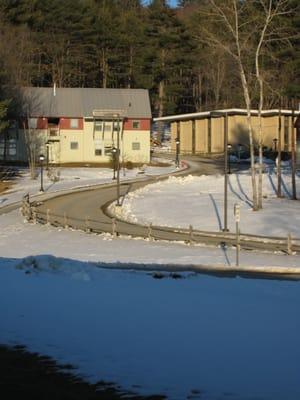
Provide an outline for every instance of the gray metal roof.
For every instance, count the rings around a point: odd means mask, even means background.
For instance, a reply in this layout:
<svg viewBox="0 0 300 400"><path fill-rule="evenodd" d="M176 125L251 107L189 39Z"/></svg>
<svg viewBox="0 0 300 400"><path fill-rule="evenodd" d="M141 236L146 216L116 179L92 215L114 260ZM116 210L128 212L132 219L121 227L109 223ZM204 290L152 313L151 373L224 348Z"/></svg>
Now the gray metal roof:
<svg viewBox="0 0 300 400"><path fill-rule="evenodd" d="M32 117L38 117L42 116L49 117L92 117L95 110L124 110L127 117L132 118L152 118L148 90L140 89L113 89L91 88L51 88L27 87L22 89L23 103L23 114Z"/></svg>

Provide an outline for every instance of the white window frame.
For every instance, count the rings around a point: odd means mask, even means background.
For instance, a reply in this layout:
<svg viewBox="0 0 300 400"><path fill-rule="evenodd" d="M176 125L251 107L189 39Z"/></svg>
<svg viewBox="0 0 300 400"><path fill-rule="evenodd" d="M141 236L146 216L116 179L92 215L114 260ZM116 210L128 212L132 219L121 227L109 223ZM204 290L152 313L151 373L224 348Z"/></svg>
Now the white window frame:
<svg viewBox="0 0 300 400"><path fill-rule="evenodd" d="M70 128L74 129L78 129L79 127L79 119L77 118L71 118L70 121Z"/></svg>
<svg viewBox="0 0 300 400"><path fill-rule="evenodd" d="M141 146L140 142L132 142L132 150L135 151L139 151L141 148Z"/></svg>
<svg viewBox="0 0 300 400"><path fill-rule="evenodd" d="M79 145L78 141L71 141L70 144L70 150L77 150L79 149Z"/></svg>
<svg viewBox="0 0 300 400"><path fill-rule="evenodd" d="M102 155L103 151L102 148L96 148L95 150L95 156L98 157L102 156L103 154ZM100 152L100 154L96 154L98 152Z"/></svg>
<svg viewBox="0 0 300 400"><path fill-rule="evenodd" d="M132 128L134 129L138 129L136 130L140 129L141 125L140 120L133 120L132 123ZM134 125L137 124L137 126Z"/></svg>

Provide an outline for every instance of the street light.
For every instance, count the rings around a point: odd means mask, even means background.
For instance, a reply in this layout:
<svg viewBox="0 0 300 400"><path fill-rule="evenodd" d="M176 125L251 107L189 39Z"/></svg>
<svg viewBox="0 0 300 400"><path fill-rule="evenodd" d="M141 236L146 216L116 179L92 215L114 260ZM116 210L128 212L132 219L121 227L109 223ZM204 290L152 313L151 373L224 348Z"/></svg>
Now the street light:
<svg viewBox="0 0 300 400"><path fill-rule="evenodd" d="M115 174L116 170L116 160L117 148L115 147L112 148L113 162L113 178L111 179L115 180L116 178Z"/></svg>
<svg viewBox="0 0 300 400"><path fill-rule="evenodd" d="M228 174L231 174L231 165L230 161L231 161L230 159L232 146L229 142L227 145L228 153Z"/></svg>
<svg viewBox="0 0 300 400"><path fill-rule="evenodd" d="M243 145L242 144L238 144L238 157L240 162L241 157L241 153L243 148Z"/></svg>
<svg viewBox="0 0 300 400"><path fill-rule="evenodd" d="M180 139L177 137L175 141L176 145L176 158L175 163L177 169L179 166L179 149Z"/></svg>
<svg viewBox="0 0 300 400"><path fill-rule="evenodd" d="M116 205L118 206L122 205L120 203L120 121L122 122L126 119L127 114L126 110L122 109L100 109L96 110L94 109L92 113L95 121L96 118L104 120L112 121L114 126L115 121L117 121L117 135L116 158L116 168L117 175L116 173L117 185L117 201Z"/></svg>
<svg viewBox="0 0 300 400"><path fill-rule="evenodd" d="M50 143L48 142L46 142L46 169L48 172L49 168L49 151Z"/></svg>
<svg viewBox="0 0 300 400"><path fill-rule="evenodd" d="M43 183L43 162L45 159L44 155L42 153L39 157L41 172L41 182L40 191L43 192L44 192Z"/></svg>
<svg viewBox="0 0 300 400"><path fill-rule="evenodd" d="M223 229L221 229L225 232L229 231L228 226L228 116L227 112L217 111L209 113L211 117L223 117L224 119L224 220Z"/></svg>

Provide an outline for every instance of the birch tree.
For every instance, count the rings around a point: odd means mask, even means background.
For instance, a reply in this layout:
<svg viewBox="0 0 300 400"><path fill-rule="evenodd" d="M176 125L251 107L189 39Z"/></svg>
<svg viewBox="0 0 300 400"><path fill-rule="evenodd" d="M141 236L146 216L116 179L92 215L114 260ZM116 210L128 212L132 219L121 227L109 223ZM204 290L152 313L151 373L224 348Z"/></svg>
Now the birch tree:
<svg viewBox="0 0 300 400"><path fill-rule="evenodd" d="M264 91L263 78L261 72L261 56L265 43L274 39L272 29L275 18L286 13L286 8L288 4L289 0L257 0L253 1L221 0L208 0L208 6L199 12L206 18L207 23L202 25L198 39L207 43L211 46L221 49L231 56L236 63L239 74L245 104L247 112L247 126L249 138L250 155L251 163L251 175L253 198L253 210L255 211L262 207L262 125L261 112L263 107ZM253 101L253 76L255 76L259 89L259 130L258 134L259 138L259 182L257 182L255 157L254 148L254 132L251 112Z"/></svg>

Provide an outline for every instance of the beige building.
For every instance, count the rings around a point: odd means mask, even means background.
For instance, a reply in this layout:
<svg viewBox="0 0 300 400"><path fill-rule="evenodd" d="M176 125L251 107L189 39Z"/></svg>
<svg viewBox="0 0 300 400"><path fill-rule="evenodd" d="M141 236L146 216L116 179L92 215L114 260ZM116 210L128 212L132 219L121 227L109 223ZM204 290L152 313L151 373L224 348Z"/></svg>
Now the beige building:
<svg viewBox="0 0 300 400"><path fill-rule="evenodd" d="M246 110L238 109L226 109L213 111L179 115L176 115L153 119L157 121L169 122L171 126L171 147L174 152L176 149L176 138L180 140L179 148L180 154L202 154L204 155L222 153L224 150L224 134L227 122L228 141L234 148L241 144L245 147L249 147L249 138L247 124ZM278 146L278 139L280 134L282 151L290 151L292 142L292 131L296 116L300 114L299 111L293 113L289 110L264 110L262 113L262 123L263 143L265 147L272 148ZM254 143L258 146L259 119L257 110L252 110L252 123L254 134ZM300 138L296 139L300 142Z"/></svg>
<svg viewBox="0 0 300 400"><path fill-rule="evenodd" d="M26 161L28 151L33 151L37 158L42 152L47 157L49 162L57 164L74 163L108 163L112 157L112 149L119 149L120 162L145 163L150 162L150 139L151 111L148 91L140 89L109 89L87 88L53 88L24 88L22 94L22 110L20 120L11 126L5 137L0 140L0 159L10 161Z"/></svg>

